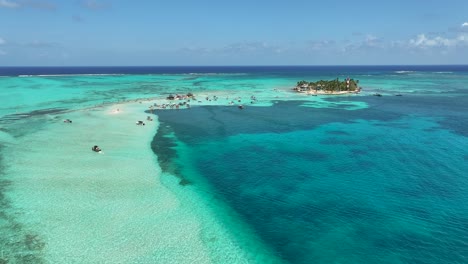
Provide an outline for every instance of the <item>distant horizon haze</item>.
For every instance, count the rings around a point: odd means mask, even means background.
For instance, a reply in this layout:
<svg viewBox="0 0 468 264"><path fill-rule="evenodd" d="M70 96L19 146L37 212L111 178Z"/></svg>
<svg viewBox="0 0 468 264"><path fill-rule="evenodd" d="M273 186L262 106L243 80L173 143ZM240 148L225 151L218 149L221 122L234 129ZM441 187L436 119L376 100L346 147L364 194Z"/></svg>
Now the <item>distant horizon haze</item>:
<svg viewBox="0 0 468 264"><path fill-rule="evenodd" d="M359 0L352 3L336 0L317 2L301 0L292 2L259 0L253 3L245 0L233 1L187 1L177 0L166 2L144 0L136 2L116 0L85 0L69 1L47 0L26 1L16 0L0 0L0 24L4 25L0 30L0 66L136 66L204 66L227 65L251 66L266 65L441 65L466 64L468 53L468 1L454 0L449 2L435 1L397 0L377 3L369 0Z"/></svg>

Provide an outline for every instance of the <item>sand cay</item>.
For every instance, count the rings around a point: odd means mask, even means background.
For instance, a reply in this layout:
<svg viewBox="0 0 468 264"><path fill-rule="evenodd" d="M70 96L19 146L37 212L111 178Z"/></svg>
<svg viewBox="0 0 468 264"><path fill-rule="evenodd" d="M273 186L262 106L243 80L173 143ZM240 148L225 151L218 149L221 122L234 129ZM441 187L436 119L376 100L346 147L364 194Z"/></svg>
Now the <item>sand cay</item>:
<svg viewBox="0 0 468 264"><path fill-rule="evenodd" d="M248 250L217 218L213 211L188 187L179 186L175 177L168 176L167 184L161 184L162 172L149 145L158 127L157 119L147 122L144 111L148 106L145 102L106 106L71 112L61 116L49 116L47 130L40 130L11 142L7 147L11 154L6 159L8 177L14 184L15 192L8 197L13 203L12 207L17 208L16 217L31 234L23 234L32 239L35 247L13 252L2 251L2 258L12 262L34 254L34 259L50 263L260 263L266 255L266 250L251 241ZM97 153L90 149L96 144L104 151ZM145 126L134 125L137 120L145 120ZM64 118L71 119L73 123L63 123ZM252 236L245 240L259 241Z"/></svg>

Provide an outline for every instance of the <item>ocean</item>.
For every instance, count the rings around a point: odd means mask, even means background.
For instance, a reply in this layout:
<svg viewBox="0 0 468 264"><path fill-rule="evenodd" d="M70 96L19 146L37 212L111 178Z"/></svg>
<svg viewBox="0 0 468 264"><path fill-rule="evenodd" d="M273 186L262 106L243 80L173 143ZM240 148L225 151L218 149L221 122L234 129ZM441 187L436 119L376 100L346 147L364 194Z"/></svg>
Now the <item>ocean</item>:
<svg viewBox="0 0 468 264"><path fill-rule="evenodd" d="M0 67L0 242L0 262L13 263L102 263L405 263L468 263L468 135L468 65L438 66L298 66L212 67ZM312 96L293 92L291 88L300 80L314 81L355 78L362 88L361 94ZM152 104L168 103L167 95L195 94L188 107L177 109L160 109ZM98 141L106 153L95 159L88 147ZM142 128L126 124L151 116L155 121ZM73 118L73 129L62 122L67 117ZM114 114L120 111L125 112L114 121Z"/></svg>

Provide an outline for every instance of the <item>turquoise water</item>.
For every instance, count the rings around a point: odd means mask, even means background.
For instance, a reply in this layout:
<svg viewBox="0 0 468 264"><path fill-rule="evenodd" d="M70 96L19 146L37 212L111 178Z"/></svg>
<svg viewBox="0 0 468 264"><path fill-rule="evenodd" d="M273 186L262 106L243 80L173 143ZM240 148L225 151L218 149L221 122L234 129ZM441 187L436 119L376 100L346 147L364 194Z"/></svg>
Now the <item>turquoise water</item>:
<svg viewBox="0 0 468 264"><path fill-rule="evenodd" d="M181 161L186 177L196 185L198 178L208 179L209 185L203 187L214 192L239 212L286 262L299 263L460 263L466 262L468 231L466 226L467 196L465 191L468 187L466 155L467 140L465 136L447 131L437 118L409 115L397 109L391 115L387 111L402 102L387 102L384 109L372 110L375 102L369 102L370 109L355 111L344 116L342 111L327 112L327 116L320 116L322 109L298 110L299 106L293 102L277 105L272 109L248 109L241 113L236 109L198 109L184 115L168 113L159 114L162 125L169 124L188 146ZM193 123L186 121L173 121L177 115L180 120L191 119L194 114L204 116L206 120L195 128ZM230 115L243 115L236 118ZM234 120L235 124L226 124Z"/></svg>
<svg viewBox="0 0 468 264"><path fill-rule="evenodd" d="M51 262L63 249L65 254L75 251L68 244L84 249L87 244L96 246L96 252L90 251L90 257L81 259L82 263L103 261L97 250L117 250L113 244L95 245L100 239L89 236L73 236L60 242L59 231L87 232L88 222L94 218L105 223L105 215L144 202L147 207L152 199L161 200L151 189L159 190L157 186L145 189L144 195L132 197L132 204L115 204L105 209L84 203L78 191L86 186L34 190L35 196L28 196L25 182L37 178L51 180L44 171L58 179L74 175L71 168L55 164L52 170L46 166L53 154L45 150L60 146L44 144L45 140L65 132L67 128L56 128L65 116L74 115L84 123L95 114L79 114L86 109L130 100L138 102L142 98L164 98L169 94L193 92L197 97L189 110L155 110L158 127L150 146L163 173L156 178L188 207L195 194L200 196L193 214L179 213L165 219L145 214L144 221L125 221L121 231L138 234L159 225L182 226L177 221L184 219L187 227L201 227L203 245L210 244L211 262L220 263L227 243L219 234L227 232L235 245L249 256L249 262L322 263L468 263L468 177L468 116L465 109L468 104L468 67L409 67L393 67L253 68L211 69L207 72L157 72L150 74L31 76L1 77L0 138L0 208L1 248L18 262ZM359 80L364 92L356 96L315 97L295 94L289 90L297 81L342 78L349 76ZM64 202L61 210L72 204L93 212L85 221L76 221L66 228L51 218L42 216L48 205L42 203L48 189L58 197L74 198L73 202ZM124 162L133 155L110 145L105 157L113 158L132 174L131 165ZM137 259L167 262L180 252L166 249ZM93 233L105 234L105 224L92 223ZM245 109L229 106L228 102L240 96ZM29 148L22 145L12 157L11 151L16 142L31 142ZM196 220L220 226L215 233ZM200 257L192 258L196 250L186 250L187 263ZM127 243L141 244L140 238L128 235ZM38 165L28 168L26 158L38 159ZM134 133L133 128L119 127L123 134ZM81 142L91 135L77 135L73 141ZM49 248L60 243L65 245L59 250L50 252ZM40 147L44 156L29 155ZM101 118L88 126L97 126L106 120ZM146 116L147 104L142 102L142 116ZM217 95L220 99L209 101L204 97ZM164 248L164 241L148 245ZM71 192L73 196L63 196L60 190ZM256 96L257 102L249 103L252 95ZM70 144L64 150L76 151ZM371 96L376 92L382 93L382 97ZM235 256L231 262L243 262ZM115 185L108 185L110 195ZM231 251L238 257L242 253Z"/></svg>

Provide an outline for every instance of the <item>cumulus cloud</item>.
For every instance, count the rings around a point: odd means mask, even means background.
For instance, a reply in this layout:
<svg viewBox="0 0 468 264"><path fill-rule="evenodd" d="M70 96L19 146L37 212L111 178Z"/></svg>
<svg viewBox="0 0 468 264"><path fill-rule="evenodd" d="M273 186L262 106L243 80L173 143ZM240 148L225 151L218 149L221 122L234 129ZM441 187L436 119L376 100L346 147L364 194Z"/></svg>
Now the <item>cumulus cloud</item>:
<svg viewBox="0 0 468 264"><path fill-rule="evenodd" d="M281 46L276 45L272 45L265 42L236 42L238 43L233 43L220 47L208 48L192 47L188 47L180 49L180 51L193 54L204 55L212 55L216 54L220 55L247 54L278 54L283 53L289 49Z"/></svg>
<svg viewBox="0 0 468 264"><path fill-rule="evenodd" d="M390 53L401 53L408 52L413 53L418 51L437 52L448 54L452 52L458 52L462 49L468 51L468 32L460 30L453 32L427 32L416 35L412 37L396 40L389 40L373 34L354 34L350 35L348 40L313 40L305 42L295 43L283 43L277 46L267 42L242 42L232 43L224 46L205 48L194 47L181 49L185 53L201 55L222 55L226 56L237 55L242 55L249 56L253 54L258 55L293 54L319 54L338 53L359 55L360 54L385 52ZM468 26L464 27L468 30Z"/></svg>
<svg viewBox="0 0 468 264"><path fill-rule="evenodd" d="M421 50L438 49L440 52L445 53L451 49L464 48L468 47L468 22L464 22L458 27L453 27L449 28L447 32L441 32L425 33L419 34L412 38L406 41L402 41L398 42L399 47L413 49L423 49Z"/></svg>
<svg viewBox="0 0 468 264"><path fill-rule="evenodd" d="M377 37L373 35L367 34L364 38L356 40L349 40L344 43L341 48L341 51L345 53L349 52L358 51L366 51L370 49L378 49L385 48L385 43L384 43L382 38Z"/></svg>
<svg viewBox="0 0 468 264"><path fill-rule="evenodd" d="M267 43L263 42L240 42L238 43L234 43L226 46L221 49L225 52L232 53L253 52L257 52L265 49L269 49L269 45Z"/></svg>
<svg viewBox="0 0 468 264"><path fill-rule="evenodd" d="M189 54L206 55L214 52L214 50L209 48L199 47L194 46L191 46L187 47L181 48L177 51Z"/></svg>
<svg viewBox="0 0 468 264"><path fill-rule="evenodd" d="M9 8L18 8L20 5L17 3L12 1L6 0L0 0L0 7Z"/></svg>
<svg viewBox="0 0 468 264"><path fill-rule="evenodd" d="M287 48L283 46L275 45L270 44L266 42L258 42L255 41L251 42L243 42L233 43L216 50L219 52L226 54L278 54L286 52Z"/></svg>
<svg viewBox="0 0 468 264"><path fill-rule="evenodd" d="M309 49L317 51L327 49L334 48L336 43L334 40L322 40L318 41L312 41L308 42L308 47Z"/></svg>
<svg viewBox="0 0 468 264"><path fill-rule="evenodd" d="M363 46L368 47L380 47L383 40L375 36L371 35L367 35L364 40L363 42Z"/></svg>
<svg viewBox="0 0 468 264"><path fill-rule="evenodd" d="M440 37L440 36L432 38L428 37L427 38L425 34L418 34L416 38L412 39L409 40L409 45L415 47L431 47L442 46L446 46L450 45L450 42L445 38Z"/></svg>
<svg viewBox="0 0 468 264"><path fill-rule="evenodd" d="M465 34L460 34L452 38L448 37L434 36L436 37L429 37L424 34L419 34L414 39L410 39L408 43L410 47L419 48L447 48L459 46L463 46L468 45L468 36Z"/></svg>

